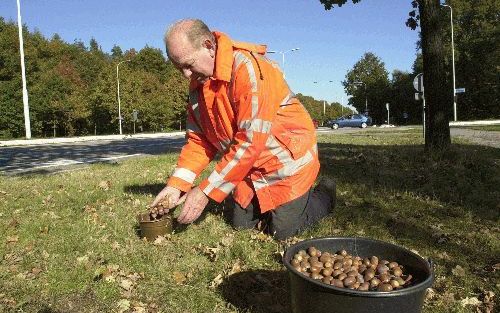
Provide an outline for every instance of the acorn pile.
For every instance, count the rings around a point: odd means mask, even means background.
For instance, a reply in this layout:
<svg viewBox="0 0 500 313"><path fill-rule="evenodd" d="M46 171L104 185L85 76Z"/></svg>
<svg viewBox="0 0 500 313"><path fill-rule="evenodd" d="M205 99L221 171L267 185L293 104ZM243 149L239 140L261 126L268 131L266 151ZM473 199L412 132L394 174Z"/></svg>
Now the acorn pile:
<svg viewBox="0 0 500 313"><path fill-rule="evenodd" d="M345 250L341 250L334 254L327 252L322 252L318 249L314 247L310 247L306 250L301 250L296 253L290 263L300 273L311 278L336 287L345 288L362 291L379 291L386 292L407 287L412 284L412 275L403 272L403 266L393 261L381 260L376 256L362 258L358 256L352 256Z"/></svg>
<svg viewBox="0 0 500 313"><path fill-rule="evenodd" d="M158 203L155 207L151 208L150 209L149 216L151 221L162 219L163 217L169 213L170 199L167 197Z"/></svg>

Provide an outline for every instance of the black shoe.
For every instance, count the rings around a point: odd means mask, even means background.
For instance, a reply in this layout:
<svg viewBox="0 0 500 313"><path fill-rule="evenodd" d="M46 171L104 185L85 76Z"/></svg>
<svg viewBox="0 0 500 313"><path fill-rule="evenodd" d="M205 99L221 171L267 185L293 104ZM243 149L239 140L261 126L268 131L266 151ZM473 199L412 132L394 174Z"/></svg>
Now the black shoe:
<svg viewBox="0 0 500 313"><path fill-rule="evenodd" d="M315 189L316 190L323 192L329 195L331 200L330 199L331 210L332 212L335 207L336 203L336 185L335 181L331 178L325 177L323 177L318 184Z"/></svg>

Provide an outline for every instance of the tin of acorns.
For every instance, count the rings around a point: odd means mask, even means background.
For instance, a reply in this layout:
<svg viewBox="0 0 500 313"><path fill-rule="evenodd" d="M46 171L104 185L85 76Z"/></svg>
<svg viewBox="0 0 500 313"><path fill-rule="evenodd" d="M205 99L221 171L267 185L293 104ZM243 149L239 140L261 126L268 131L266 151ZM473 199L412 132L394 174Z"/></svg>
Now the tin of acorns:
<svg viewBox="0 0 500 313"><path fill-rule="evenodd" d="M381 261L377 256L363 257L350 255L346 250L341 250L336 253L323 252L314 247L310 247L306 250L301 250L296 253L290 263L294 269L302 274L311 278L336 287L362 291L376 291L387 292L407 287L412 284L412 275L404 272L404 267L396 262L382 259Z"/></svg>
<svg viewBox="0 0 500 313"><path fill-rule="evenodd" d="M158 236L162 236L172 232L172 228L173 220L168 208L169 206L169 198L162 200L156 207L150 209L148 213L139 214L137 217L139 224L141 232L141 237L145 238L150 241L155 240Z"/></svg>

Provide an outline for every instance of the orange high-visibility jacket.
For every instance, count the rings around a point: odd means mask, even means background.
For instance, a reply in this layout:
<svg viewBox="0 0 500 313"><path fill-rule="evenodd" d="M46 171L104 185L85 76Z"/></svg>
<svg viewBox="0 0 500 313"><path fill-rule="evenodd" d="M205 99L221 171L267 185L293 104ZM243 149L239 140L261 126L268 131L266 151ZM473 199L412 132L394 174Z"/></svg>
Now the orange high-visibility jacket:
<svg viewBox="0 0 500 313"><path fill-rule="evenodd" d="M187 125L187 142L181 152L176 169L168 181L168 185L184 191L190 190L196 177L201 173L218 152L222 159L216 164L215 169L207 179L203 180L199 186L206 195L216 201L221 203L232 191L235 201L245 208L256 194L262 214L303 195L310 189L316 178L320 167L318 157L315 129L308 113L291 91L277 65L265 57L266 46L232 41L226 34L214 32L217 43L214 76L202 85L193 80L190 85Z"/></svg>

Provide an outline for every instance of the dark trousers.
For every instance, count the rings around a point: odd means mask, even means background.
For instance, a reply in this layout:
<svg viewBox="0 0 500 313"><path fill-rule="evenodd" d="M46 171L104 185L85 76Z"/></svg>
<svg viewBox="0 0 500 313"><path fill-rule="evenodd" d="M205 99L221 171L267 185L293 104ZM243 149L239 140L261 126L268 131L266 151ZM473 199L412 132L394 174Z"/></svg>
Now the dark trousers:
<svg viewBox="0 0 500 313"><path fill-rule="evenodd" d="M224 214L229 223L237 229L251 229L256 227L259 222L264 226L259 228L272 235L278 240L282 240L295 235L300 231L312 225L332 211L331 203L332 197L322 190L315 190L311 189L300 197L263 214L260 211L258 201L255 196L248 207L243 208L230 197L226 201L224 207Z"/></svg>

